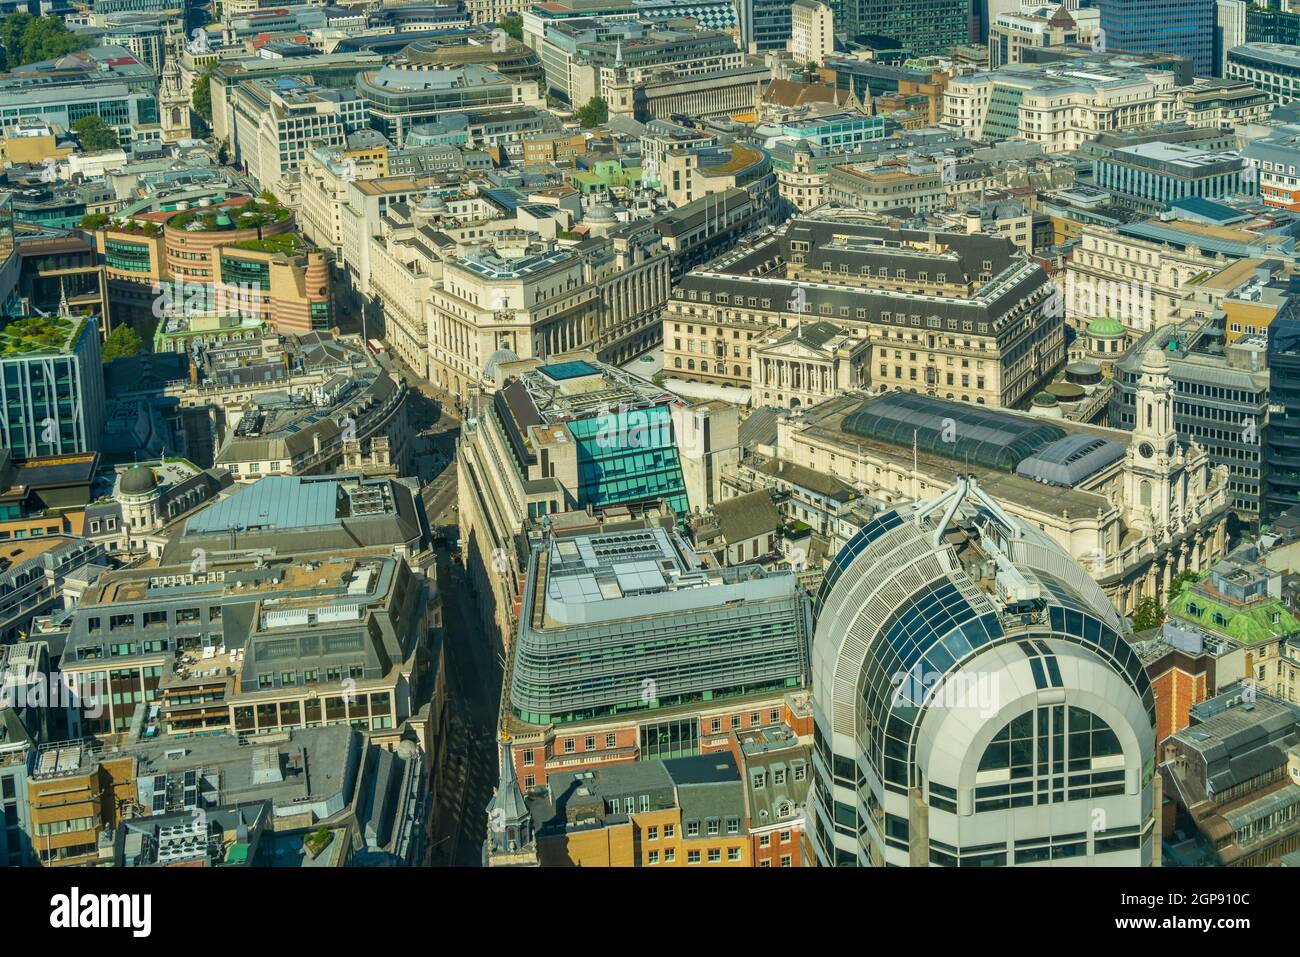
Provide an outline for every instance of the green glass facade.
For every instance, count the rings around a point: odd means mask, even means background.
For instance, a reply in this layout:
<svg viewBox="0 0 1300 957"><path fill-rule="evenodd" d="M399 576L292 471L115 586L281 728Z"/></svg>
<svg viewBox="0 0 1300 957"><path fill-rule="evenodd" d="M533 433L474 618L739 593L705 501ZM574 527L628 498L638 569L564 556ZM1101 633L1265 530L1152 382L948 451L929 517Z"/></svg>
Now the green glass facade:
<svg viewBox="0 0 1300 957"><path fill-rule="evenodd" d="M111 268L124 271L148 273L151 268L150 247L144 244L125 242L120 240L108 239L105 243L105 262Z"/></svg>
<svg viewBox="0 0 1300 957"><path fill-rule="evenodd" d="M237 259L224 256L221 259L221 278L224 283L237 284L260 289L269 289L270 285L269 265L265 262Z"/></svg>
<svg viewBox="0 0 1300 957"><path fill-rule="evenodd" d="M680 461L674 441L669 408L664 405L649 408L628 410L569 423L569 430L578 444L578 506L603 506L634 503L663 498L678 515L685 515L689 509Z"/></svg>

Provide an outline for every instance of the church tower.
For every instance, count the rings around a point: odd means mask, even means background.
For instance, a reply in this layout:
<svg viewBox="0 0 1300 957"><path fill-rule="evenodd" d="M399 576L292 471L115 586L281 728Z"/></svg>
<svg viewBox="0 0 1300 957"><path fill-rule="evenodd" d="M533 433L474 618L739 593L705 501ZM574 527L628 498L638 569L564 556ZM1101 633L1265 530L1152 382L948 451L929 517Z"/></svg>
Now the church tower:
<svg viewBox="0 0 1300 957"><path fill-rule="evenodd" d="M1159 540L1177 534L1186 522L1183 506L1187 499L1187 455L1179 442L1174 423L1175 390L1164 348L1154 346L1146 351L1140 369L1135 398L1135 420L1133 434L1126 456L1125 495L1132 523L1150 532Z"/></svg>
<svg viewBox="0 0 1300 957"><path fill-rule="evenodd" d="M501 744L499 781L487 809L487 836L484 848L484 858L486 866L539 866L533 819L517 780L510 741L506 738Z"/></svg>
<svg viewBox="0 0 1300 957"><path fill-rule="evenodd" d="M166 34L164 60L158 97L161 129L161 139L163 143L172 143L191 138L190 98L185 92L179 65L184 42L174 34L169 26Z"/></svg>

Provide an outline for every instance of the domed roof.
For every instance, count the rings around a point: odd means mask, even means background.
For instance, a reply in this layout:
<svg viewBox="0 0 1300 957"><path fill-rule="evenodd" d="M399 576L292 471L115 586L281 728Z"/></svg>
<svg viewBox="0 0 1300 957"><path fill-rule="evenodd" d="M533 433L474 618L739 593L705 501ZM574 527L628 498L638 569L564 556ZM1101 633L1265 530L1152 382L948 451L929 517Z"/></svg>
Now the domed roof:
<svg viewBox="0 0 1300 957"><path fill-rule="evenodd" d="M484 378L489 379L494 379L500 365L505 363L518 361L519 357L516 353L508 349L500 349L492 353L485 364L483 371Z"/></svg>
<svg viewBox="0 0 1300 957"><path fill-rule="evenodd" d="M1109 316L1101 316L1089 323L1087 327L1087 333L1092 336L1103 337L1118 337L1124 335L1126 330L1123 324L1118 320Z"/></svg>
<svg viewBox="0 0 1300 957"><path fill-rule="evenodd" d="M1170 367L1163 348L1150 348L1146 350L1141 366L1141 372L1156 375L1160 375L1168 373Z"/></svg>
<svg viewBox="0 0 1300 957"><path fill-rule="evenodd" d="M143 465L135 465L121 476L119 487L121 492L125 494L144 494L153 490L156 485L156 479L152 469Z"/></svg>
<svg viewBox="0 0 1300 957"><path fill-rule="evenodd" d="M445 202L433 193L426 194L418 203L417 207L421 209L428 210L440 211L446 208Z"/></svg>
<svg viewBox="0 0 1300 957"><path fill-rule="evenodd" d="M614 223L618 221L614 211L610 206L603 204L599 204L592 207L590 211L584 217L587 222L594 223Z"/></svg>

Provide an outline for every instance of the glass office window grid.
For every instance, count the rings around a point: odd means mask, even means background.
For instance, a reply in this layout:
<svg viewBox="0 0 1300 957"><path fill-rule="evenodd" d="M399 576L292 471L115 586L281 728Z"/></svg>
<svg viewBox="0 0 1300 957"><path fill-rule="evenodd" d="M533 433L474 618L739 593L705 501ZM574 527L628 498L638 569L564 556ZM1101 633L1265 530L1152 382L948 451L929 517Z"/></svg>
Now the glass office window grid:
<svg viewBox="0 0 1300 957"><path fill-rule="evenodd" d="M247 288L270 289L269 264L265 262L236 259L222 256L220 261L221 277L223 282L242 285Z"/></svg>
<svg viewBox="0 0 1300 957"><path fill-rule="evenodd" d="M1214 35L1216 19L1216 0L1098 0L1102 28L1105 32L1108 49L1134 53L1174 55L1184 57L1191 61L1196 76L1211 76L1214 72Z"/></svg>
<svg viewBox="0 0 1300 957"><path fill-rule="evenodd" d="M915 730L924 712L917 698L934 685L933 676L958 671L962 662L988 644L1005 639L1002 624L995 612L980 614L952 584L944 581L899 607L881 629L864 664L862 731L864 752L886 788L900 794L918 784L909 773L915 762ZM1128 642L1091 614L1084 611L1065 585L1045 573L1040 579L1053 604L1046 608L1051 631L1015 636L1017 641L1059 638L1089 647L1125 677L1142 701L1153 727L1155 723L1153 691L1141 661ZM1059 683L1059 671L1042 656L1043 688ZM898 675L909 675L913 680L898 681Z"/></svg>
<svg viewBox="0 0 1300 957"><path fill-rule="evenodd" d="M511 702L519 719L532 723L568 723L659 708L709 702L797 687L801 685L808 638L798 596L785 602L746 603L738 608L664 615L651 620L621 623L615 628L588 627L567 630L561 635L520 634L511 686ZM645 688L654 688L654 697L647 697Z"/></svg>
<svg viewBox="0 0 1300 957"><path fill-rule="evenodd" d="M105 261L108 267L124 271L148 273L151 268L150 249L148 245L109 239L105 243Z"/></svg>
<svg viewBox="0 0 1300 957"><path fill-rule="evenodd" d="M896 610L881 628L864 664L863 711L868 758L880 774L886 786L903 793L909 786L910 751L915 727L922 713L920 698L933 683L933 676L949 674L955 664L1003 634L995 612L980 615L951 582L943 582L916 595ZM899 676L909 676L900 683Z"/></svg>
<svg viewBox="0 0 1300 957"><path fill-rule="evenodd" d="M642 502L662 498L680 517L689 512L684 479L677 450L674 443L669 410L665 405L625 411L569 422L569 429L578 445L578 505L602 506Z"/></svg>
<svg viewBox="0 0 1300 957"><path fill-rule="evenodd" d="M988 745L977 768L980 773L1006 771L1009 780L990 784L975 784L974 811L993 811L1078 800L1090 800L1124 793L1124 764L1108 760L1124 755L1117 735L1101 718L1083 708L1055 705L1024 712L1005 726Z"/></svg>
<svg viewBox="0 0 1300 957"><path fill-rule="evenodd" d="M840 551L826 572L817 596L815 611L819 611L825 599L842 573L862 551L883 534L903 523L896 511L889 511L868 522Z"/></svg>
<svg viewBox="0 0 1300 957"><path fill-rule="evenodd" d="M836 32L857 36L870 34L897 40L899 46L915 55L945 54L954 46L966 43L969 38L969 0L857 0L832 5Z"/></svg>

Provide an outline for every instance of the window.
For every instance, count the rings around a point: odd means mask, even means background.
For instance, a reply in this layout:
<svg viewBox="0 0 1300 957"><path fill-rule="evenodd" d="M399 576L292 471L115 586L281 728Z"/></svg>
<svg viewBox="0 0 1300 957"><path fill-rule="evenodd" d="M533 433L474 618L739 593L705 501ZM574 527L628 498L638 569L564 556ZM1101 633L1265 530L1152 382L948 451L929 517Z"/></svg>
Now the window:
<svg viewBox="0 0 1300 957"><path fill-rule="evenodd" d="M790 842L792 832L789 830L783 830L779 832L779 840L782 845Z"/></svg>
<svg viewBox="0 0 1300 957"><path fill-rule="evenodd" d="M566 738L564 741L564 753L574 753L575 749L575 740L572 738Z"/></svg>
<svg viewBox="0 0 1300 957"><path fill-rule="evenodd" d="M721 860L721 849L717 848L708 849L708 857L707 859L709 863L719 863Z"/></svg>
<svg viewBox="0 0 1300 957"><path fill-rule="evenodd" d="M671 863L675 862L675 855L676 853L674 848L666 848L663 855L665 863Z"/></svg>
<svg viewBox="0 0 1300 957"><path fill-rule="evenodd" d="M664 824L664 836L665 840L672 839L675 837L675 824Z"/></svg>
<svg viewBox="0 0 1300 957"><path fill-rule="evenodd" d="M686 822L685 821L686 835L689 838L699 837L699 822L696 820L691 820Z"/></svg>
<svg viewBox="0 0 1300 957"><path fill-rule="evenodd" d="M658 840L658 826L648 826L646 833L646 839L649 841L654 841Z"/></svg>
<svg viewBox="0 0 1300 957"><path fill-rule="evenodd" d="M716 819L710 819L707 823L707 832L708 836L718 836L720 832L720 822Z"/></svg>
<svg viewBox="0 0 1300 957"><path fill-rule="evenodd" d="M647 858L648 864L655 865L659 863L659 850L652 850L648 852Z"/></svg>
<svg viewBox="0 0 1300 957"><path fill-rule="evenodd" d="M689 864L696 864L700 863L700 851L696 850L689 850L687 860Z"/></svg>
<svg viewBox="0 0 1300 957"><path fill-rule="evenodd" d="M782 855L780 859L780 867L792 867L792 859L791 855Z"/></svg>
<svg viewBox="0 0 1300 957"><path fill-rule="evenodd" d="M594 735L587 735L584 739L584 751L590 751L595 750L595 739Z"/></svg>
<svg viewBox="0 0 1300 957"><path fill-rule="evenodd" d="M728 861L737 862L741 860L741 849L738 847L728 848Z"/></svg>
<svg viewBox="0 0 1300 957"><path fill-rule="evenodd" d="M759 836L759 846L763 848L771 847L771 838L769 834L764 834Z"/></svg>
<svg viewBox="0 0 1300 957"><path fill-rule="evenodd" d="M534 763L534 750L530 748L522 750L522 763L526 766L532 766Z"/></svg>
<svg viewBox="0 0 1300 957"><path fill-rule="evenodd" d="M617 737L615 733L610 733L605 736L605 748L610 749L617 747Z"/></svg>

